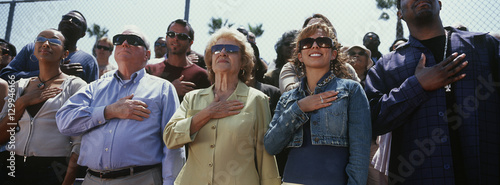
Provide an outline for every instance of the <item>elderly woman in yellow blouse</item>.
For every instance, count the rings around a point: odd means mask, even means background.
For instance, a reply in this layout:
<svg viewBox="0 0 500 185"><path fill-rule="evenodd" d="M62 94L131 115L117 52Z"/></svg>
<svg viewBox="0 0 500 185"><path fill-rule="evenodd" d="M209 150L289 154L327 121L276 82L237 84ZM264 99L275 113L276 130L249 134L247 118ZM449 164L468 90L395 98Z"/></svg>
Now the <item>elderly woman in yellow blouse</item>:
<svg viewBox="0 0 500 185"><path fill-rule="evenodd" d="M192 91L186 94L182 103L165 128L164 139L167 147L171 149L187 146L189 156L186 163L176 179L175 184L189 185L194 184L237 184L241 185L272 184L281 184L274 156L269 154L264 148L263 139L271 119L268 98L265 94L244 84L250 79L250 74L253 67L253 51L245 36L234 29L222 28L212 36L206 48L205 57L210 79L214 84L208 88Z"/></svg>

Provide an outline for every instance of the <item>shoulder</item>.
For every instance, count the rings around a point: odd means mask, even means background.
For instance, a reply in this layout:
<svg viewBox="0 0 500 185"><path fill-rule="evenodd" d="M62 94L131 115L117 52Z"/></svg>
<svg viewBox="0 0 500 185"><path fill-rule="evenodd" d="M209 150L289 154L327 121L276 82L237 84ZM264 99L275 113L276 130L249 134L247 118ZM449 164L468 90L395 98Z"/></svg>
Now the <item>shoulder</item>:
<svg viewBox="0 0 500 185"><path fill-rule="evenodd" d="M77 50L73 55L69 56L69 59L71 59L70 63L81 63L82 65L85 64L93 64L97 65L97 62L95 58L91 55L81 50Z"/></svg>
<svg viewBox="0 0 500 185"><path fill-rule="evenodd" d="M167 86L172 84L169 81L159 77L146 73L145 73L142 79L140 80L144 82L140 82L142 83L147 83L148 86L153 86L162 85L162 84Z"/></svg>

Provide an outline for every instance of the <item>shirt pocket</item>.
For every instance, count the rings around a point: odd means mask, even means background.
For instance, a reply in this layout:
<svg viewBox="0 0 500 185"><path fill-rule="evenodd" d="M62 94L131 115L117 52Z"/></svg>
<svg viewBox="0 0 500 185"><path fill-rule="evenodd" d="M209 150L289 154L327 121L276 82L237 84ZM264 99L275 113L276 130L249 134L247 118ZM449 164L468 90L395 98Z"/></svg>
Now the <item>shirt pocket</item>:
<svg viewBox="0 0 500 185"><path fill-rule="evenodd" d="M332 103L333 104L326 108L326 110L324 113L323 117L325 120L326 127L327 133L324 133L328 136L346 136L347 134L347 124L348 116L347 118L348 109L348 105L349 99L348 92L344 91L339 91L339 93L336 100L330 103Z"/></svg>

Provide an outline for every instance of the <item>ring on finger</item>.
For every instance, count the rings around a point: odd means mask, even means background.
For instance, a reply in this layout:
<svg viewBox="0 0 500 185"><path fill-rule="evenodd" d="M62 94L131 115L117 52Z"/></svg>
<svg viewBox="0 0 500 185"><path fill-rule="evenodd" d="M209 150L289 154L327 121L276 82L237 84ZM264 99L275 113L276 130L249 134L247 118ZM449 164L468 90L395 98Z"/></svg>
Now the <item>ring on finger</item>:
<svg viewBox="0 0 500 185"><path fill-rule="evenodd" d="M320 94L321 103L324 103L324 101L321 95Z"/></svg>

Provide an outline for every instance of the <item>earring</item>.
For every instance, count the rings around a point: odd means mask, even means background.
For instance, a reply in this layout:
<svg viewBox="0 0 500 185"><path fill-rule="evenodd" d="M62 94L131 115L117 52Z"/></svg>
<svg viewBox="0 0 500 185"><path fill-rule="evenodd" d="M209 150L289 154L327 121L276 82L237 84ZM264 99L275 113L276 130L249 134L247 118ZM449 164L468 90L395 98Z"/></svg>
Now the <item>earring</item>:
<svg viewBox="0 0 500 185"><path fill-rule="evenodd" d="M31 54L29 58L32 62L35 62L35 60L31 59L33 58L31 57L35 55ZM35 58L36 58L36 57L35 56Z"/></svg>
<svg viewBox="0 0 500 185"><path fill-rule="evenodd" d="M242 72L242 76L246 75L245 74L245 70L241 70Z"/></svg>
<svg viewBox="0 0 500 185"><path fill-rule="evenodd" d="M334 71L334 63L330 61L330 66L331 72L333 75Z"/></svg>

